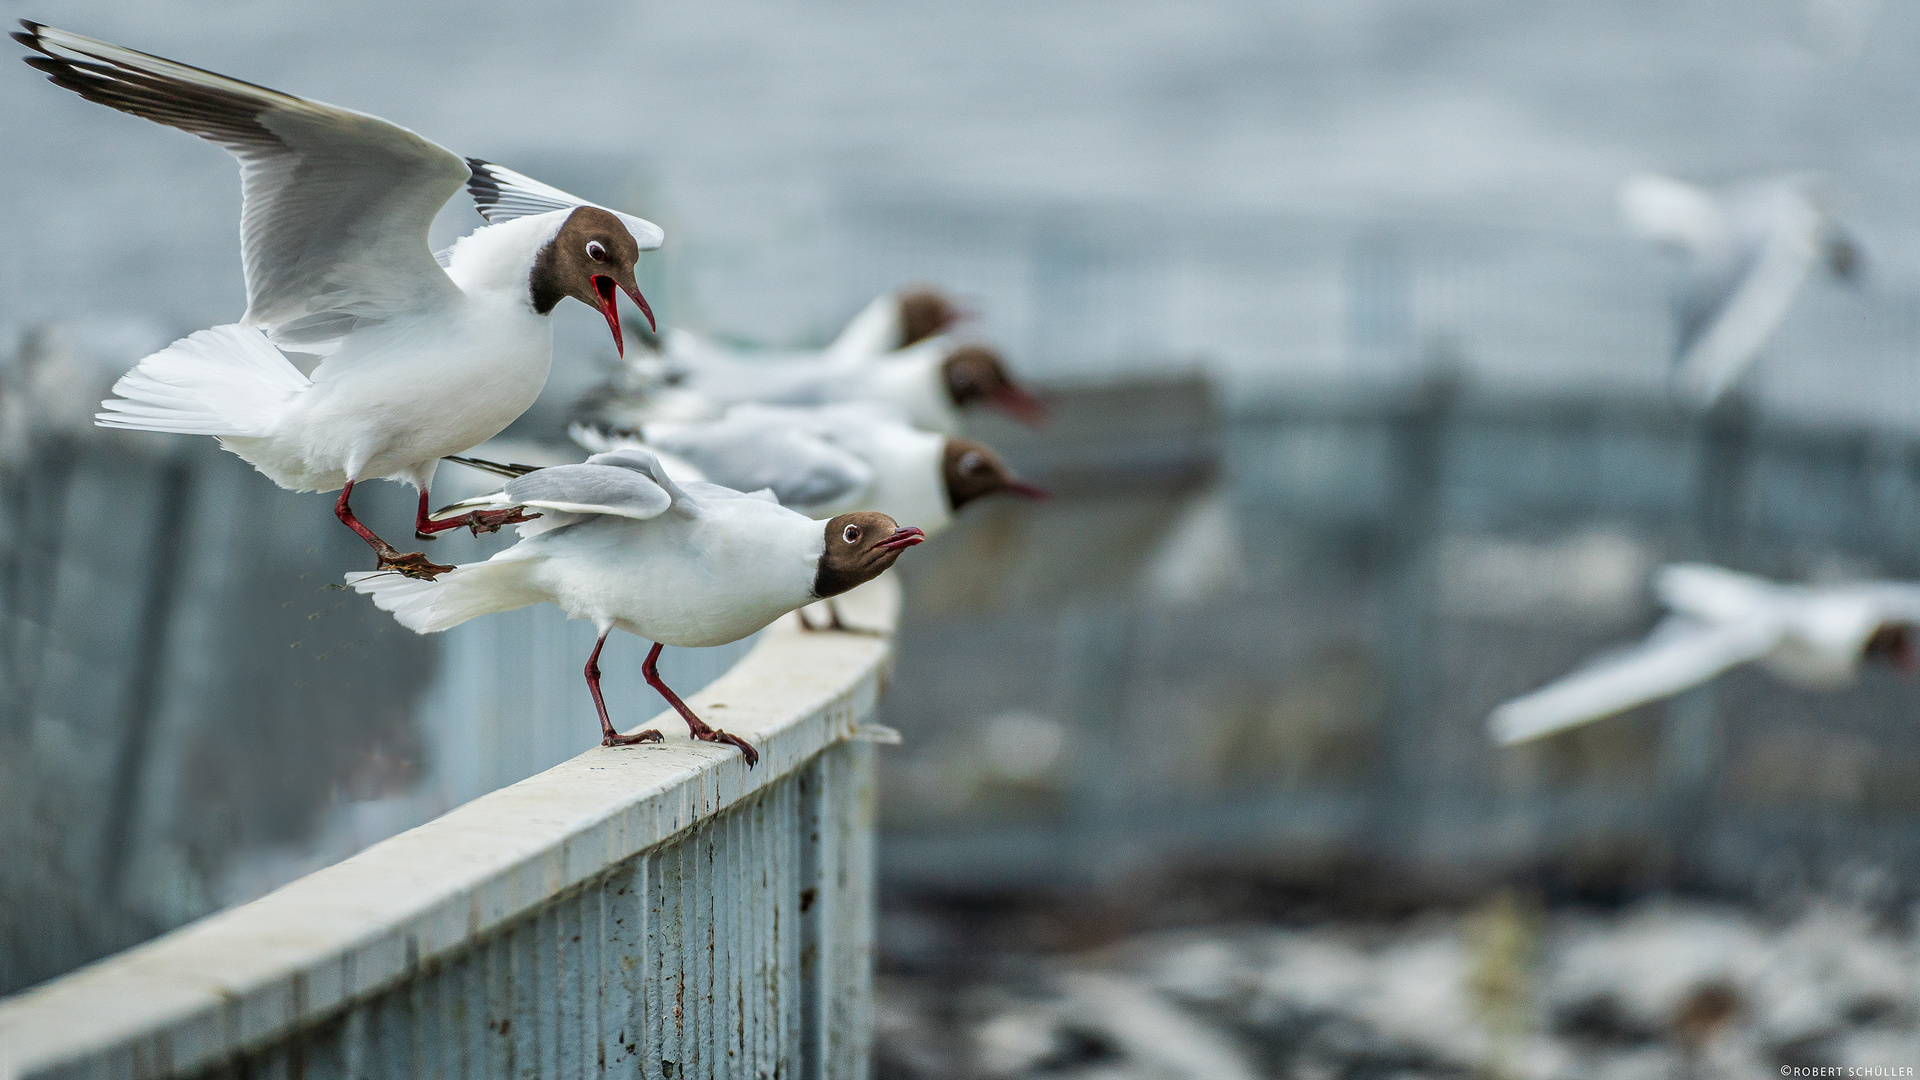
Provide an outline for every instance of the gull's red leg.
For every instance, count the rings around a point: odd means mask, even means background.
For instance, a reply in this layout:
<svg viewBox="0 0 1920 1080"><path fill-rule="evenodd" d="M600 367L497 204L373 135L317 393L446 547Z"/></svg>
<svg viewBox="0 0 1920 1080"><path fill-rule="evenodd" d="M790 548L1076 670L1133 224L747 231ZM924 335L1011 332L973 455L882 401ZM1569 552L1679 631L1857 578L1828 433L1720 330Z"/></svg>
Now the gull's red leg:
<svg viewBox="0 0 1920 1080"><path fill-rule="evenodd" d="M756 750L743 739L707 725L662 681L657 672L656 662L663 648L662 644L654 643L641 670L645 679L679 714L687 723L692 737L699 740L732 745L740 749L750 769L756 764L759 756Z"/></svg>
<svg viewBox="0 0 1920 1080"><path fill-rule="evenodd" d="M435 533L468 526L474 535L496 532L504 525L524 523L540 516L523 514L524 507L513 507L501 510L476 511L443 521L432 521L429 516L429 494L424 488L420 493L416 522L416 538L431 541Z"/></svg>
<svg viewBox="0 0 1920 1080"><path fill-rule="evenodd" d="M649 729L630 735L622 735L616 732L610 721L600 686L601 671L597 662L608 634L604 633L598 639L585 667L585 677L598 714L603 733L603 746L618 746L631 745L643 742L659 742L664 737L656 730Z"/></svg>
<svg viewBox="0 0 1920 1080"><path fill-rule="evenodd" d="M430 562L422 553L401 553L360 522L352 512L349 500L355 483L349 480L344 486L336 502L335 512L337 517L372 547L377 553L377 570L393 570L409 577L429 580L454 568Z"/></svg>

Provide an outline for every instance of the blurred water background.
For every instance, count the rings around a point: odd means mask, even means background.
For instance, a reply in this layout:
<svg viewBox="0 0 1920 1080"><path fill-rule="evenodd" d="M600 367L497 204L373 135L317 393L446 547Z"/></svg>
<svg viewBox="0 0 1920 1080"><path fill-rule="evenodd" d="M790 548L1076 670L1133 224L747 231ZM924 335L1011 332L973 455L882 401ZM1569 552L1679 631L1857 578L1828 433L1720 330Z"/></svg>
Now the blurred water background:
<svg viewBox="0 0 1920 1080"><path fill-rule="evenodd" d="M1920 128L1912 123L1920 11L1873 0L1642 3L776 4L641 5L9 3L0 9L389 118L448 145L663 223L670 242L639 274L662 322L769 347L823 341L872 294L916 280L950 287L982 313L970 327L1056 396L1056 422L1035 433L986 420L976 432L1060 496L1046 507L982 506L902 565L910 602L888 718L908 739L882 757L891 1013L882 1062L897 1075L1206 1075L1220 1047L1258 1075L1458 1074L1507 1053L1513 1075L1559 1075L1576 1066L1475 1012L1492 1040L1413 1053L1420 1033L1325 1041L1368 1020L1365 967L1407 933L1448 988L1476 964L1471 926L1504 918L1555 946L1616 917L1624 934L1669 932L1647 897L1717 897L1680 913L1731 943L1630 1021L1593 1021L1574 991L1527 989L1531 1020L1642 1049L1636 1076L1696 1064L1674 1010L1767 964L1748 955L1811 919L1912 977L1904 902L1920 878L1920 751L1912 684L1878 672L1844 695L1801 694L1751 674L1536 748L1501 754L1481 734L1486 709L1654 621L1645 575L1669 558L1706 558L1784 578L1919 574ZM546 610L417 640L329 585L366 558L319 497L284 494L204 441L92 430L90 404L141 354L242 310L233 163L197 140L76 100L20 65L0 80L0 170L15 209L0 220L0 341L16 343L3 377L5 704L0 722L0 992L21 987L284 881L595 742L579 668L591 635ZM1650 168L1710 184L1808 169L1868 252L1863 284L1810 283L1739 395L1704 417L1665 397L1677 265L1621 228L1613 196L1623 175ZM549 392L509 435L520 460L562 460L565 410L614 360L597 314L563 305ZM1187 1065L1167 1065L1101 1027L1161 1010L1211 1024ZM1838 1060L1817 1023L1779 1022L1727 1061ZM1913 993L1828 1009L1847 1030L1911 1032ZM667 676L686 691L725 668L744 649L668 652ZM614 708L651 713L634 642L614 646ZM369 491L368 520L392 532L409 510L401 489ZM1319 978L1340 1009L1247 989ZM468 559L502 542L449 538L432 555ZM449 239L478 221L457 199L435 228ZM451 497L485 482L447 466L435 492ZM1012 942L1020 959L981 964L978 941ZM1346 974L1282 963L1304 948ZM1505 888L1524 913L1474 906Z"/></svg>

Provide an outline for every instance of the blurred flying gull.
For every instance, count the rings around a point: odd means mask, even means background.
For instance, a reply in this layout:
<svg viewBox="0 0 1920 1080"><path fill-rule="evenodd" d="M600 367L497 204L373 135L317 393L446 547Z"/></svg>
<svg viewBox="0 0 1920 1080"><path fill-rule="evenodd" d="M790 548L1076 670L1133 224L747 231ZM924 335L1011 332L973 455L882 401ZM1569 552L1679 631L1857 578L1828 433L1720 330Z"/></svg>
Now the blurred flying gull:
<svg viewBox="0 0 1920 1080"><path fill-rule="evenodd" d="M249 307L240 322L198 332L143 360L116 384L97 419L102 426L213 436L283 488L340 492L335 514L377 552L379 566L426 577L445 570L418 553L402 554L357 520L348 503L356 481L380 477L412 483L421 490L417 529L422 536L462 525L490 531L516 518L512 509L473 514L458 522L429 522L427 489L439 459L492 438L533 404L546 380L551 357L550 311L569 295L603 312L619 347L618 289L647 311L632 274L639 253L663 242L657 225L592 204L489 163L468 159L377 117L308 100L25 20L14 38L35 52L24 59L57 85L103 105L183 130L223 147L240 162L243 193L242 248ZM427 245L428 227L439 210L464 184L489 222L437 258Z"/></svg>
<svg viewBox="0 0 1920 1080"><path fill-rule="evenodd" d="M820 522L781 506L766 491L746 494L710 483L674 481L654 453L630 448L592 456L586 463L527 470L497 492L456 503L433 516L446 521L480 510L529 509L539 515L520 526L521 541L487 561L464 564L427 581L384 572L348 574L347 582L419 634L440 632L478 616L552 601L571 617L590 620L599 635L584 672L607 747L661 740L658 730L618 735L601 696L598 660L610 632L617 627L654 642L641 673L686 722L694 739L737 746L752 766L759 755L745 740L706 725L659 677L655 663L664 646L707 647L739 640L795 609L863 584L891 567L901 551L924 540L922 532L876 512L858 512Z"/></svg>
<svg viewBox="0 0 1920 1080"><path fill-rule="evenodd" d="M1910 672L1920 661L1912 635L1920 622L1920 584L1865 582L1817 586L1782 585L1706 564L1679 564L1663 569L1655 586L1659 599L1672 612L1642 644L1598 657L1586 667L1545 688L1499 706L1489 719L1492 736L1505 745L1533 739L1663 698L1709 681L1736 665L1757 660L1785 681L1812 688L1839 688L1853 683L1864 659L1883 660Z"/></svg>
<svg viewBox="0 0 1920 1080"><path fill-rule="evenodd" d="M1705 407L1719 399L1751 365L1779 325L1809 274L1820 264L1836 279L1852 282L1862 271L1863 256L1857 241L1816 201L1809 177L1776 178L1740 185L1717 196L1699 187L1664 176L1645 174L1628 179L1620 190L1620 209L1627 223L1642 236L1679 249L1689 260L1689 278L1678 300L1673 384L1677 393Z"/></svg>

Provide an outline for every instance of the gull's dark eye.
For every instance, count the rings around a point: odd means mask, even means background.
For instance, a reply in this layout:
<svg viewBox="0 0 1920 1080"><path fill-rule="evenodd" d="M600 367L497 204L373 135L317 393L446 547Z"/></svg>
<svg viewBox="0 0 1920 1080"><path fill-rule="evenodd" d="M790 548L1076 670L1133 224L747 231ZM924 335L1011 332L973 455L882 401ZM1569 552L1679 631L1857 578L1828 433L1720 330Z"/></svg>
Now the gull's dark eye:
<svg viewBox="0 0 1920 1080"><path fill-rule="evenodd" d="M969 452L964 454L960 462L960 471L970 474L980 471L984 465L983 459L976 453Z"/></svg>
<svg viewBox="0 0 1920 1080"><path fill-rule="evenodd" d="M596 240L587 242L585 249L587 256L595 262L606 262L607 254L606 249L602 243Z"/></svg>
<svg viewBox="0 0 1920 1080"><path fill-rule="evenodd" d="M848 545L856 544L859 540L862 534L861 530L858 525L848 524L843 530L843 539Z"/></svg>

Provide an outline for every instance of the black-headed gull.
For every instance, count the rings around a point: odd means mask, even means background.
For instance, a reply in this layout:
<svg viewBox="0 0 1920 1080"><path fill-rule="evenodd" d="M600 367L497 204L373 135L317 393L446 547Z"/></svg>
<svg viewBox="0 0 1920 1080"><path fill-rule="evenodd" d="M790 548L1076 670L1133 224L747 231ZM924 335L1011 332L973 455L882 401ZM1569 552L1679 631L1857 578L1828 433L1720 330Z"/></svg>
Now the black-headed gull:
<svg viewBox="0 0 1920 1080"><path fill-rule="evenodd" d="M1710 680L1738 664L1758 660L1779 677L1803 687L1834 688L1853 683L1863 660L1878 658L1910 671L1919 659L1912 634L1920 622L1920 585L1878 582L1809 586L1782 585L1710 565L1683 564L1665 567L1655 584L1658 598L1672 612L1642 644L1597 658L1588 666L1543 689L1501 705L1490 717L1490 731L1498 741L1509 744L1533 739L1671 695Z"/></svg>
<svg viewBox="0 0 1920 1080"><path fill-rule="evenodd" d="M637 255L662 243L662 230L648 221L607 210L489 163L467 159L379 118L293 96L32 22L14 38L36 52L25 59L59 85L96 102L197 135L224 148L240 162L243 191L242 248L249 307L239 323L202 330L143 360L117 384L97 421L104 426L211 435L284 488L340 492L335 514L378 552L380 566L428 576L443 569L417 553L403 555L357 520L349 505L354 483L374 477L410 482L420 489L419 535L462 525L489 531L516 519L511 509L430 523L426 493L438 460L492 438L534 403L548 375L552 340L548 314L568 296L601 310L620 348L616 290L624 291L652 318L632 276ZM465 183L488 222L437 259L426 241L431 220Z"/></svg>
<svg viewBox="0 0 1920 1080"><path fill-rule="evenodd" d="M1863 255L1851 235L1815 200L1806 177L1778 178L1735 187L1717 196L1698 187L1667 177L1648 174L1627 179L1620 191L1621 214L1637 233L1680 250L1689 259L1689 278L1679 299L1674 378L1675 390L1704 405L1713 403L1747 370L1781 322L1808 275L1821 263L1839 280L1853 280L1860 272Z"/></svg>
<svg viewBox="0 0 1920 1080"><path fill-rule="evenodd" d="M441 515L524 507L542 515L520 526L521 541L484 562L459 565L429 581L382 572L348 574L347 582L416 633L435 633L481 615L552 601L571 617L591 620L600 634L584 671L602 726L603 746L660 740L657 730L620 736L610 722L599 686L598 657L615 627L654 642L642 671L646 679L686 721L694 738L737 746L752 766L759 755L746 741L706 725L659 677L655 665L663 646L707 647L739 640L798 608L865 583L892 566L902 550L923 541L923 532L875 512L846 513L824 522L783 507L765 492L748 494L705 482L676 482L649 451L628 448L593 456L585 463L530 470L495 492L446 507Z"/></svg>
<svg viewBox="0 0 1920 1080"><path fill-rule="evenodd" d="M997 408L1031 425L1045 419L1045 406L1014 379L1004 359L991 347L938 335L892 353L832 357L778 354L760 357L711 348L677 328L664 335L664 353L634 355L622 371L584 397L575 410L585 423L605 429L633 431L649 421L714 419L736 404L819 405L858 403L884 408L917 428L951 434L961 430L963 410L980 403Z"/></svg>
<svg viewBox="0 0 1920 1080"><path fill-rule="evenodd" d="M858 313L821 353L825 359L850 360L879 356L915 345L922 341L944 333L970 314L940 289L929 286L914 286L878 296Z"/></svg>
<svg viewBox="0 0 1920 1080"><path fill-rule="evenodd" d="M878 409L858 404L814 407L740 405L714 421L649 423L635 437L576 426L571 434L588 451L605 452L625 446L642 446L664 455L670 473L682 462L705 480L741 490L769 489L781 504L819 518L859 509L873 509L899 519L918 522L930 538L945 529L959 509L979 499L1003 493L1045 499L1046 491L1017 477L989 446L974 440L919 430Z"/></svg>
<svg viewBox="0 0 1920 1080"><path fill-rule="evenodd" d="M873 407L856 404L814 407L738 405L717 421L645 424L639 437L613 434L575 425L572 435L587 450L603 452L625 446L642 446L661 455L670 473L678 477L696 477L741 490L768 490L784 505L819 519L859 509L877 510L896 519L918 521L929 539L944 530L961 508L977 500L1002 493L1042 500L1046 491L1017 477L991 448L975 440L920 431ZM829 629L846 629L836 604L826 601ZM801 625L814 629L802 612Z"/></svg>

